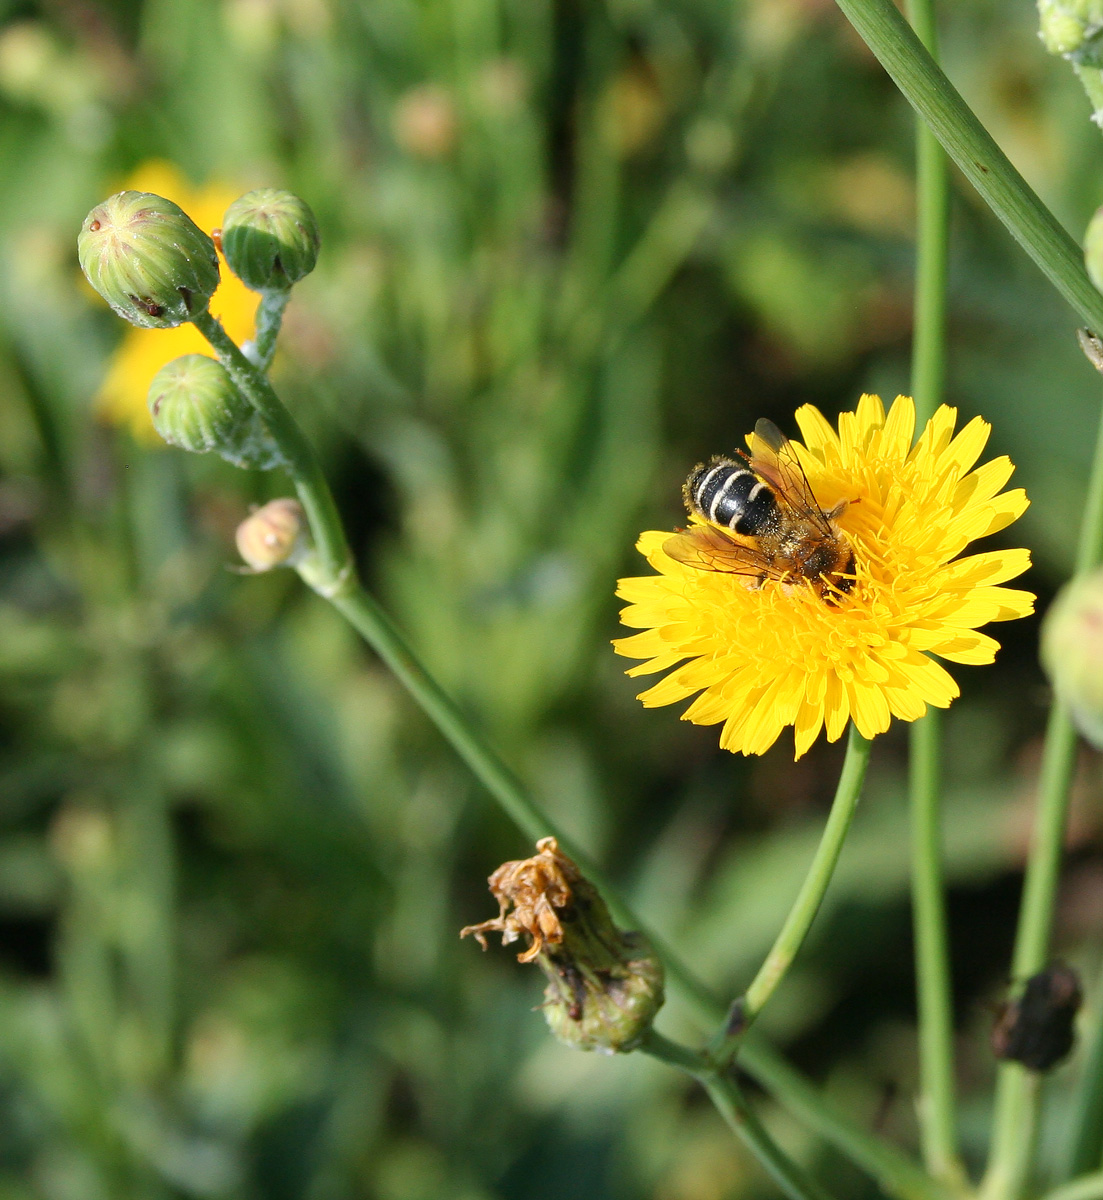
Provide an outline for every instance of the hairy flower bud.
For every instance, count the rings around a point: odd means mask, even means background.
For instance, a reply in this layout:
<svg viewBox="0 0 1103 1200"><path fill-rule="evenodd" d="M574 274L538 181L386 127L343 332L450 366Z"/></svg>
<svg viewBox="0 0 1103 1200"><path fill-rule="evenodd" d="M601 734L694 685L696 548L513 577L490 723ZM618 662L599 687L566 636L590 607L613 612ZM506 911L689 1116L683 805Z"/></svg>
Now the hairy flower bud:
<svg viewBox="0 0 1103 1200"><path fill-rule="evenodd" d="M192 354L175 359L160 369L151 382L147 400L155 429L167 443L192 452L202 453L218 449L234 436L237 429L249 416L252 408L240 394L222 365L208 356Z"/></svg>
<svg viewBox="0 0 1103 1200"><path fill-rule="evenodd" d="M558 850L555 838L544 838L537 843L538 854L530 859L506 862L490 876L489 885L500 905L499 917L461 930L461 937L471 933L486 949L485 932L500 932L505 945L526 934L532 942L517 958L523 962L536 961L548 980L543 1008L548 1025L559 1040L578 1049L623 1053L636 1047L664 1001L662 965L641 934L618 930L597 890L583 876L574 862Z"/></svg>
<svg viewBox="0 0 1103 1200"><path fill-rule="evenodd" d="M1103 571L1096 571L1066 585L1059 593L1047 612L1042 626L1041 645L1042 664L1058 698L1067 705L1074 722L1085 739L1098 748L1103 748Z"/></svg>
<svg viewBox="0 0 1103 1200"><path fill-rule="evenodd" d="M269 469L284 464L284 459L260 416L239 392L220 363L202 353L180 357L165 365L151 381L147 400L154 426L162 438L170 444L195 453L216 452L227 461L241 468Z"/></svg>
<svg viewBox="0 0 1103 1200"><path fill-rule="evenodd" d="M98 204L85 219L78 240L78 259L87 279L118 315L140 327L169 328L181 325L205 310L220 280L215 244L176 204L150 193L123 191Z"/></svg>
<svg viewBox="0 0 1103 1200"><path fill-rule="evenodd" d="M312 548L307 518L301 504L293 498L278 498L257 509L239 525L236 534L236 544L242 558L254 572L264 572L279 566L296 566Z"/></svg>
<svg viewBox="0 0 1103 1200"><path fill-rule="evenodd" d="M222 249L231 270L253 291L285 291L315 268L320 248L320 234L315 217L307 204L289 191L271 188L253 190L236 200L226 212L221 232Z"/></svg>
<svg viewBox="0 0 1103 1200"><path fill-rule="evenodd" d="M1103 0L1038 0L1040 35L1046 48L1050 53L1069 57L1077 61L1090 63L1090 59L1099 53L1099 39L1103 26Z"/></svg>

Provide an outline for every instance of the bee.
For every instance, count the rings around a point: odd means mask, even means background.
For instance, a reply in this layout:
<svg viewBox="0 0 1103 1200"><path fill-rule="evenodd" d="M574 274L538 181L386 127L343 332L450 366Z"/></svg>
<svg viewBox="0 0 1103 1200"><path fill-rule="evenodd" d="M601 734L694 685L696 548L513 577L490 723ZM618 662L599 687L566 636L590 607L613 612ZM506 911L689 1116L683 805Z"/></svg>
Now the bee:
<svg viewBox="0 0 1103 1200"><path fill-rule="evenodd" d="M756 424L750 452L736 451L742 461L718 456L694 468L682 490L687 510L703 522L678 532L664 543L664 552L677 561L696 568L748 576L759 586L768 579L809 583L825 599L849 591L853 584L854 551L835 524L850 503L843 499L828 511L820 508L792 444L771 420L761 419Z"/></svg>

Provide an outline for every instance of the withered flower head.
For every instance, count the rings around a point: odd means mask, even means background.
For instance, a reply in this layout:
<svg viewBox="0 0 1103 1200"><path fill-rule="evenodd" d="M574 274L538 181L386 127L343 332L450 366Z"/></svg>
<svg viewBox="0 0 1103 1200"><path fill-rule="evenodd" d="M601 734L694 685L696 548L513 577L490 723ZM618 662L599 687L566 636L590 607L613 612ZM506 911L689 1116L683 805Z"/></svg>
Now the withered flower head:
<svg viewBox="0 0 1103 1200"><path fill-rule="evenodd" d="M543 1007L549 1026L558 1039L577 1048L610 1052L630 1050L636 1046L663 1002L663 967L642 935L617 929L601 896L570 858L558 851L556 839L549 837L537 842L537 856L505 863L489 877L489 885L499 904L499 917L462 929L461 937L472 933L485 949L487 932L499 932L505 945L527 934L532 942L517 958L523 962L537 962L548 980Z"/></svg>
<svg viewBox="0 0 1103 1200"><path fill-rule="evenodd" d="M1030 1070L1038 1072L1048 1071L1068 1055L1074 1044L1074 1021L1083 999L1079 977L1073 969L1062 963L1054 963L1027 979L1020 995L1002 1005L991 1035L992 1049L997 1059L1017 1061Z"/></svg>

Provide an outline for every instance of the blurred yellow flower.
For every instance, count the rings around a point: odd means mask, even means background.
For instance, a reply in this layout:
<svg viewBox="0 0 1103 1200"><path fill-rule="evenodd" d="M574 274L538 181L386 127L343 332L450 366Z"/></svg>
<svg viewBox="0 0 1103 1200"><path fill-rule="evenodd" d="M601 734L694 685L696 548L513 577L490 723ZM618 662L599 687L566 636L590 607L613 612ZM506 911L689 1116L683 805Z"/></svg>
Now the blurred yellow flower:
<svg viewBox="0 0 1103 1200"><path fill-rule="evenodd" d="M887 416L879 397L866 395L853 413L842 413L837 433L814 406L804 405L795 415L806 445L793 444L818 503L827 510L843 499L851 502L837 523L854 551L854 583L849 591L826 598L815 588L772 578L750 587L745 576L687 566L665 553L670 532L643 532L637 546L659 575L620 580L618 595L629 602L621 621L641 632L613 643L619 654L649 660L629 670L630 676L675 669L639 697L647 707L679 702L700 693L682 716L698 724L723 723L721 746L735 752L761 754L771 747L786 726L793 725L798 758L825 727L828 740L838 740L850 719L867 739L887 729L893 716L911 722L924 714L928 705L945 708L960 692L954 680L930 655L959 663L991 663L999 643L977 630L986 623L1028 616L1035 600L1030 593L997 586L1029 568L1029 552L1006 548L959 558L969 542L1005 528L1029 505L1023 489L1001 492L1014 468L1005 456L972 470L986 443L991 427L977 417L953 437L957 410L943 405L914 444L915 409L911 398L898 397Z"/></svg>
<svg viewBox="0 0 1103 1200"><path fill-rule="evenodd" d="M147 387L160 368L181 355L199 353L214 357L207 342L190 323L168 330L129 327L110 362L107 374L93 402L98 415L112 424L129 427L136 439L152 444L162 444L153 427L147 408ZM226 210L240 193L230 186L218 183L195 189L172 163L157 160L144 163L123 182L122 188L155 193L175 202L207 233L220 226ZM253 336L259 296L246 288L228 269L220 253L221 282L212 299L209 311L221 320L229 336L239 345Z"/></svg>

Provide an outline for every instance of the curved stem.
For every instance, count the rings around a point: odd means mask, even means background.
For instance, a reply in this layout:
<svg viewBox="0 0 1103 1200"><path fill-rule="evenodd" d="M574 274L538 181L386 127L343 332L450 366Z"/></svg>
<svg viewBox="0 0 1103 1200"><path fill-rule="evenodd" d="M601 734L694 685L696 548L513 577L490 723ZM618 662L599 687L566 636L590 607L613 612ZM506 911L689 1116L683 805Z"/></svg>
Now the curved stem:
<svg viewBox="0 0 1103 1200"><path fill-rule="evenodd" d="M339 586L320 588L314 576L309 583L341 612L390 668L506 813L531 840L552 835L601 891L618 922L643 932L663 961L669 977L705 1024L715 1024L723 1015L723 1005L668 944L639 920L594 862L540 810L519 781L455 703L426 670L389 616L360 585L350 569L347 545L333 499L311 449L298 426L256 367L249 363L212 317L195 322L211 343L236 384L262 414L287 461L319 548L328 547L329 579ZM812 1085L771 1047L752 1033L743 1047L743 1067L820 1136L872 1175L887 1194L899 1200L947 1200L948 1193L898 1150L869 1133L830 1106Z"/></svg>
<svg viewBox="0 0 1103 1200"><path fill-rule="evenodd" d="M836 0L842 10L902 92L991 209L1069 303L1094 330L1103 330L1103 296L1093 287L1085 271L1079 246L1050 212L1002 152L890 0Z"/></svg>
<svg viewBox="0 0 1103 1200"><path fill-rule="evenodd" d="M916 968L920 1091L917 1107L924 1161L932 1174L960 1187L967 1177L958 1150L953 1042L953 1022L943 864L941 793L941 711L932 708L910 727L909 787L912 828L912 893ZM949 218L948 161L932 132L918 119L916 123L917 233L912 378L918 424L921 429L941 403L944 390ZM933 0L908 0L907 14L920 40L937 62L937 30Z"/></svg>
<svg viewBox="0 0 1103 1200"><path fill-rule="evenodd" d="M812 863L791 909L769 953L744 995L735 1001L715 1052L715 1061L719 1064L729 1063L737 1050L741 1035L752 1024L783 979L809 931L831 879L844 841L859 800L873 741L865 738L851 725L845 758L832 807Z"/></svg>
<svg viewBox="0 0 1103 1200"><path fill-rule="evenodd" d="M715 1067L703 1056L673 1042L651 1028L638 1049L686 1072L702 1085L725 1121L774 1181L791 1200L830 1200L829 1194L779 1147L748 1105L733 1075Z"/></svg>
<svg viewBox="0 0 1103 1200"><path fill-rule="evenodd" d="M746 1036L739 1053L739 1066L795 1116L841 1153L868 1173L886 1195L901 1200L951 1200L956 1194L942 1182L935 1179L891 1144L873 1134L857 1122L841 1116L809 1081L753 1029Z"/></svg>

